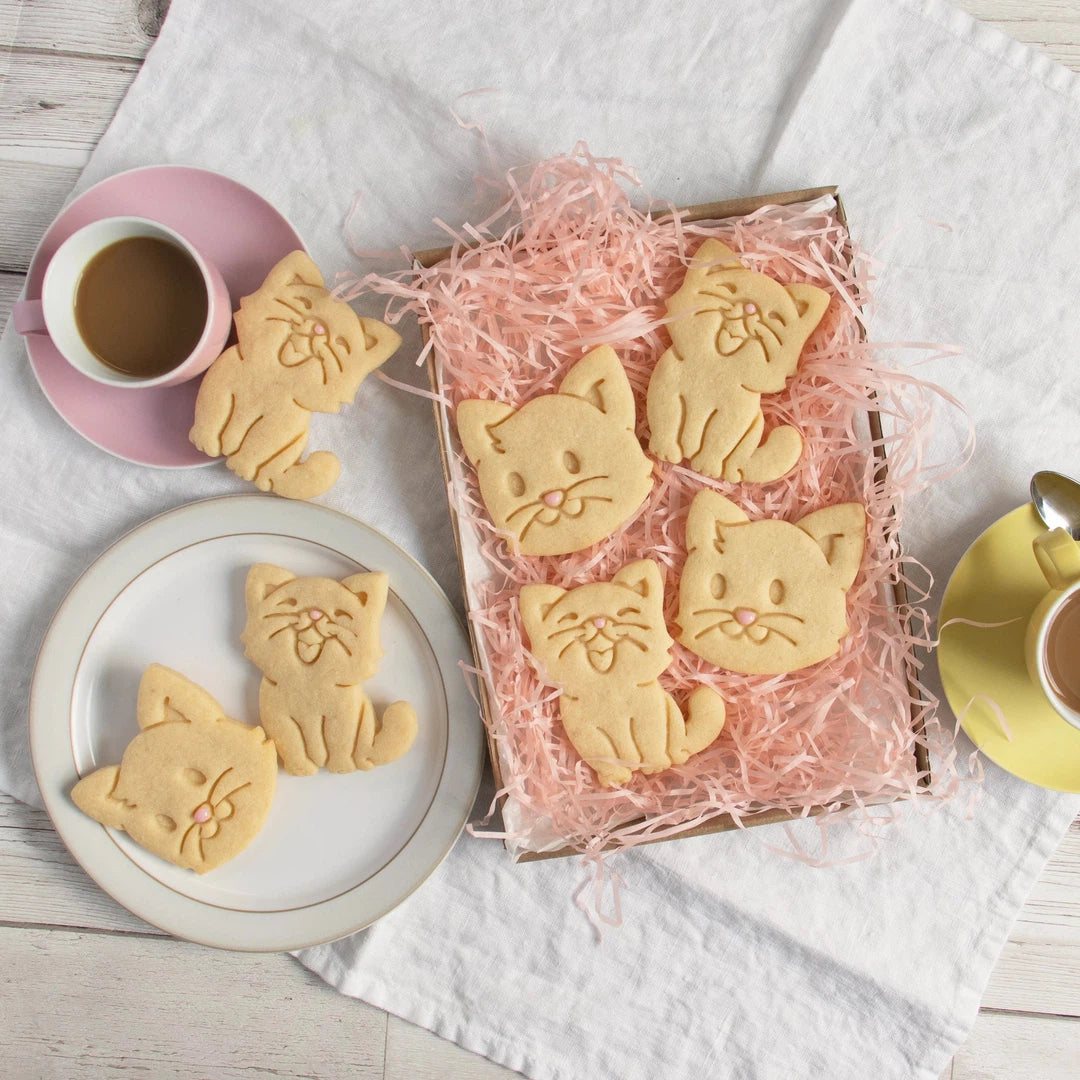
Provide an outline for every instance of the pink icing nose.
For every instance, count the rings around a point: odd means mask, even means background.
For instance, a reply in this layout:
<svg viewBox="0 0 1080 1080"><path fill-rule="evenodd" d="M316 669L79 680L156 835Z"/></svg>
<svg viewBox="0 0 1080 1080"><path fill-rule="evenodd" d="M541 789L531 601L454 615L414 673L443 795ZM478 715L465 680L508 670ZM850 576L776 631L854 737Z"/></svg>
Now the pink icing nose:
<svg viewBox="0 0 1080 1080"><path fill-rule="evenodd" d="M543 497L543 502L550 507L559 507L563 502L565 497L564 492L557 490L547 492Z"/></svg>
<svg viewBox="0 0 1080 1080"><path fill-rule="evenodd" d="M755 314L757 311L757 306L753 303L748 303L744 305L744 310L746 314Z"/></svg>
<svg viewBox="0 0 1080 1080"><path fill-rule="evenodd" d="M753 624L758 616L754 610L747 608L737 608L734 613L736 619L740 624L745 626Z"/></svg>
<svg viewBox="0 0 1080 1080"><path fill-rule="evenodd" d="M311 609L309 612L309 617L314 621L320 620L323 616L323 612L317 609Z"/></svg>
<svg viewBox="0 0 1080 1080"><path fill-rule="evenodd" d="M193 813L193 818L196 823L206 823L211 817L213 812L211 807L208 803L204 803L197 808Z"/></svg>
<svg viewBox="0 0 1080 1080"><path fill-rule="evenodd" d="M597 629L601 629L605 627L606 623L606 619L602 617L598 617L593 619L593 624Z"/></svg>
<svg viewBox="0 0 1080 1080"><path fill-rule="evenodd" d="M321 335L325 333L325 326L321 324L315 324L313 328L314 333Z"/></svg>

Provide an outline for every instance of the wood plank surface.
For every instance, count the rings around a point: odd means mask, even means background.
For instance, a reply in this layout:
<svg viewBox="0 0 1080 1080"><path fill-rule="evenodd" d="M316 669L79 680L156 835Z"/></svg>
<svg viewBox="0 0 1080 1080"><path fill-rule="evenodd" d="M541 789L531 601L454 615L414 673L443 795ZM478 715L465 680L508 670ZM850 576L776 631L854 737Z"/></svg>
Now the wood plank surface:
<svg viewBox="0 0 1080 1080"><path fill-rule="evenodd" d="M951 1080L1075 1080L1080 1073L1080 1022L1046 1017L988 1012L980 1012L969 1041L955 1054Z"/></svg>
<svg viewBox="0 0 1080 1080"><path fill-rule="evenodd" d="M4 222L0 234L0 271L24 273L43 234L59 212L79 176L81 168L0 159L0 222Z"/></svg>
<svg viewBox="0 0 1080 1080"><path fill-rule="evenodd" d="M1025 943L1009 940L998 960L982 1000L982 1008L1048 1014L1066 1017L1080 1017L1080 941L1066 944Z"/></svg>
<svg viewBox="0 0 1080 1080"><path fill-rule="evenodd" d="M386 1069L384 1080L511 1080L522 1075L463 1049L425 1029L408 1023L392 1015L388 1021L386 1044Z"/></svg>
<svg viewBox="0 0 1080 1080"><path fill-rule="evenodd" d="M127 911L99 889L76 862L54 830L46 813L26 806L5 795L0 795L0 923L12 925L34 925L157 935L162 933Z"/></svg>
<svg viewBox="0 0 1080 1080"><path fill-rule="evenodd" d="M956 5L973 16L994 26L1010 36L1044 52L1057 62L1074 70L1080 70L1080 7L1072 0L960 0Z"/></svg>
<svg viewBox="0 0 1080 1080"><path fill-rule="evenodd" d="M142 1076L158 1080L247 1080L252 1077L317 1077L322 1080L382 1080L387 1016L381 1011L332 991L288 956L239 954L130 935L79 933L52 929L0 927L0 1000L2 1006L0 1075L16 1080L43 1077L71 1080Z"/></svg>
<svg viewBox="0 0 1080 1080"><path fill-rule="evenodd" d="M141 60L156 37L168 9L168 0L66 0L62 3L43 3L38 0L28 0L21 5L16 40L19 49L70 53L92 56Z"/></svg>
<svg viewBox="0 0 1080 1080"><path fill-rule="evenodd" d="M0 328L5 325L12 306L22 290L24 278L22 274L14 273L7 273L0 271Z"/></svg>
<svg viewBox="0 0 1080 1080"><path fill-rule="evenodd" d="M123 59L100 59L41 52L15 50L8 59L7 74L3 90L3 108L0 112L0 158L82 168L138 71L139 61Z"/></svg>
<svg viewBox="0 0 1080 1080"><path fill-rule="evenodd" d="M1042 874L1033 887L1012 931L1011 940L1024 943L1067 944L1080 944L1080 818L1076 819L1048 862Z"/></svg>

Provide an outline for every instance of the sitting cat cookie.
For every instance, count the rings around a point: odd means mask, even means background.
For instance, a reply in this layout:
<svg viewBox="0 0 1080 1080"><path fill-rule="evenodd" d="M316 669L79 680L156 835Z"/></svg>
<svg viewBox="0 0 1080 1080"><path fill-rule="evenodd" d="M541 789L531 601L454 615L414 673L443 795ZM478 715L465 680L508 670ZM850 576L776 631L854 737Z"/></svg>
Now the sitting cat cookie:
<svg viewBox="0 0 1080 1080"><path fill-rule="evenodd" d="M288 571L268 564L257 564L250 569L246 583L247 622L242 635L246 655L263 673L259 697L261 722L275 743L285 769L293 775L310 775L325 766L330 772L343 773L387 764L402 756L411 747L417 732L417 715L405 700L388 705L380 718L359 683L372 677L383 654L378 633L388 594L388 577L382 573L358 573L340 581L319 577L297 577Z"/></svg>
<svg viewBox="0 0 1080 1080"><path fill-rule="evenodd" d="M698 473L731 481L767 482L779 478L793 468L802 452L803 438L793 426L775 426L763 442L764 418L761 409L761 394L780 392L797 369L803 346L826 312L830 294L810 284L783 285L768 276L748 270L725 244L711 238L698 247L679 290L666 300L672 344L653 370L647 394L647 414L651 433L650 452L661 460L677 463L687 458Z"/></svg>
<svg viewBox="0 0 1080 1080"><path fill-rule="evenodd" d="M860 503L837 504L811 513L794 524L775 519L752 521L735 504L713 490L702 490L694 497L687 523L688 554L680 582L678 623L682 630L677 639L694 653L724 669L749 674L781 674L809 666L835 654L847 633L846 594L858 572L865 544L865 511Z"/></svg>
<svg viewBox="0 0 1080 1080"><path fill-rule="evenodd" d="M608 788L626 784L635 770L650 774L683 762L712 743L724 726L725 703L714 691L701 686L690 694L687 719L656 679L669 664L672 641L666 629L663 612L663 576L655 561L644 559L623 566L609 582L592 583L569 590L545 584L526 585L520 590L519 605L532 652L543 669L542 677L562 687L560 710L563 727L577 752Z"/></svg>
<svg viewBox="0 0 1080 1080"><path fill-rule="evenodd" d="M70 795L78 808L101 824L127 832L137 844L175 864L202 874L233 858L251 843L264 824L275 792L278 754L262 730L229 718L211 695L183 675L155 663L146 670L139 684L136 713L140 731L125 748L120 765L101 768L77 782Z"/></svg>
<svg viewBox="0 0 1080 1080"><path fill-rule="evenodd" d="M632 390L619 358L609 346L602 346L588 353L567 372L557 393L535 397L518 409L497 401L470 399L457 405L457 428L466 455L476 468L483 501L498 531L507 535L515 552L528 555L555 555L576 552L608 537L636 512L652 488L652 468L635 435L635 404Z"/></svg>
<svg viewBox="0 0 1080 1080"><path fill-rule="evenodd" d="M209 368L199 389L190 441L209 456L226 455L227 467L262 490L297 499L311 498L326 492L337 480L341 464L334 453L319 450L300 460L307 442L312 412L337 413L342 405L352 402L364 377L391 356L401 342L398 333L377 320L358 317L349 305L331 296L316 265L304 251L294 251L274 266L257 293L243 298L234 317L239 343L225 351Z"/></svg>

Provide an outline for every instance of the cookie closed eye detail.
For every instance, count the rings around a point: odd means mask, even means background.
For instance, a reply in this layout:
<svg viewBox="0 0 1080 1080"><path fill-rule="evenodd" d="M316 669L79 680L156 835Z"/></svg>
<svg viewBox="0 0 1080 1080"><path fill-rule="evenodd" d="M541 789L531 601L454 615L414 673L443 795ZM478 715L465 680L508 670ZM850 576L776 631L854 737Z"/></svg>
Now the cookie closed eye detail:
<svg viewBox="0 0 1080 1080"><path fill-rule="evenodd" d="M262 563L250 569L245 586L247 621L242 637L246 655L265 674L260 687L260 720L275 743L285 769L294 775L309 775L324 767L333 772L350 772L390 763L406 753L415 739L418 718L405 700L387 705L380 717L360 684L373 676L383 655L379 630L390 588L385 573L358 573L344 579L297 577L285 569Z"/></svg>
<svg viewBox="0 0 1080 1080"><path fill-rule="evenodd" d="M750 521L739 507L714 491L704 489L693 498L687 525L688 554L679 584L679 641L702 658L728 670L749 674L780 674L807 667L836 653L848 632L846 596L856 576L865 546L865 511L860 503L846 503L823 508L794 523L773 519Z"/></svg>
<svg viewBox="0 0 1080 1080"><path fill-rule="evenodd" d="M312 412L335 413L353 400L363 379L392 355L401 341L396 332L377 320L358 317L349 305L331 296L317 267L303 251L290 253L273 268L257 293L243 298L234 317L238 342L216 360L204 376L196 402L195 421L188 438L197 448L212 456L225 455L227 467L262 490L304 500L323 493L336 482L340 466L336 455L321 450L304 457Z"/></svg>
<svg viewBox="0 0 1080 1080"><path fill-rule="evenodd" d="M476 469L484 504L497 530L508 537L515 551L527 555L558 555L580 550L611 536L642 505L652 487L652 466L634 435L635 409L631 386L614 351L605 345L587 354L567 372L557 393L535 397L517 409L499 402L471 399L457 405L457 427L465 453Z"/></svg>
<svg viewBox="0 0 1080 1080"><path fill-rule="evenodd" d="M521 617L542 678L561 687L560 716L568 739L605 787L627 784L635 771L654 773L681 763L713 742L724 726L724 701L712 691L700 687L691 694L686 719L672 697L663 690L656 678L668 667L672 642L663 618L663 578L659 565L648 559L624 565L609 582L596 582L568 590L551 585L525 585L518 594Z"/></svg>

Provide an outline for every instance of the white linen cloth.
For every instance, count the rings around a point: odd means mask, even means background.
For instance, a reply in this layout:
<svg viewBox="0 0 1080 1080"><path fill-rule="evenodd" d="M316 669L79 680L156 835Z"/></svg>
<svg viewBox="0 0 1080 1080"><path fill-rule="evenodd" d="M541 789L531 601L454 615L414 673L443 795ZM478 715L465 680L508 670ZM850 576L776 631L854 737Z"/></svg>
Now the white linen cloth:
<svg viewBox="0 0 1080 1080"><path fill-rule="evenodd" d="M499 169L569 150L578 139L636 166L648 191L683 205L759 191L839 183L857 240L883 258L873 338L957 342L967 353L921 369L968 405L982 440L971 467L908 505L904 544L943 581L963 549L990 521L1024 500L1029 473L1044 466L1080 474L1076 429L1080 376L1071 358L1080 334L1080 209L1070 197L1080 178L1080 143L1071 138L1080 98L1076 77L936 0L820 0L704 5L686 0L547 5L511 0L454 5L330 0L299 6L279 0L174 0L161 37L79 183L79 190L122 168L169 161L217 169L249 184L286 212L325 271L362 268L344 244L342 220L359 189L354 241L367 249L443 243L432 217L454 223L483 216L472 178L489 167L486 149L449 114L484 124ZM299 956L332 985L536 1078L935 1079L972 1024L987 977L1027 891L1080 804L1025 784L988 765L983 797L969 821L964 799L928 816L909 807L870 860L818 870L773 853L786 840L776 827L657 845L617 857L625 924L599 939L569 898L587 874L575 860L513 866L498 842L463 837L440 869L415 895L369 930ZM222 467L173 473L140 469L107 456L73 434L46 404L10 326L0 342L1 613L0 789L38 803L25 745L26 701L37 646L65 590L105 545L148 516L190 500L245 488ZM343 458L343 479L324 501L370 522L424 562L453 597L459 593L429 403L370 379L348 419L318 427L317 440ZM421 386L414 332L386 372ZM866 844L853 830L838 830L830 856L838 862ZM964 433L946 422L934 447L940 458L955 453ZM794 831L810 843L817 825L802 822Z"/></svg>

